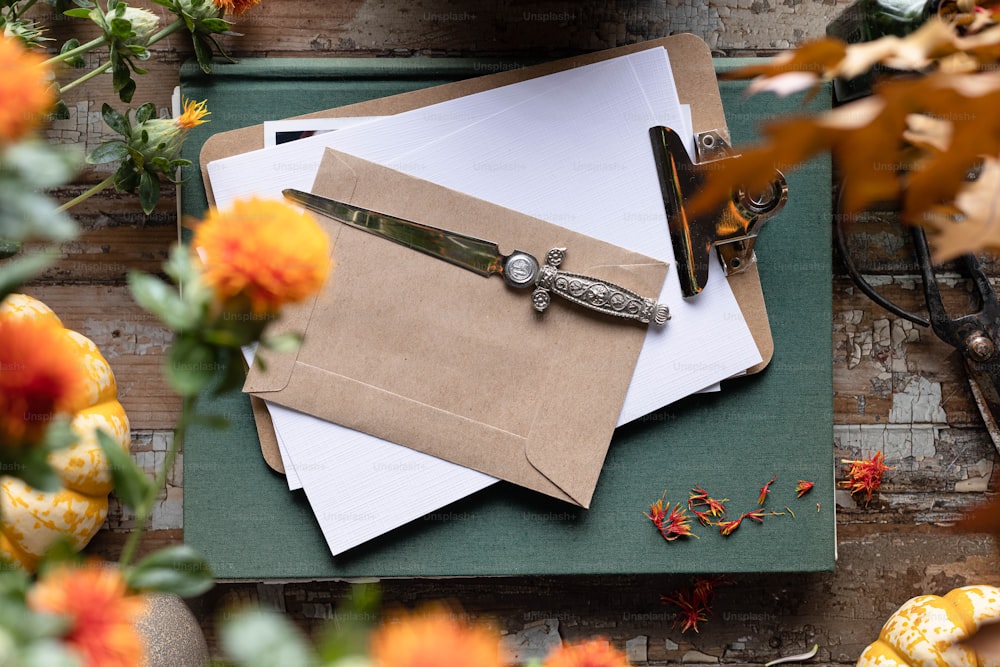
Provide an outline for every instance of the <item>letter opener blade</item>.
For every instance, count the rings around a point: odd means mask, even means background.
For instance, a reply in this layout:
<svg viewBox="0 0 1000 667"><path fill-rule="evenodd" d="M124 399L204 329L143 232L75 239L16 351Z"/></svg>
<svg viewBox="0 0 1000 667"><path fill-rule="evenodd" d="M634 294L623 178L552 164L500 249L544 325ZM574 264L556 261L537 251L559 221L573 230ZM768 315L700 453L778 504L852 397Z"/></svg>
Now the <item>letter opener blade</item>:
<svg viewBox="0 0 1000 667"><path fill-rule="evenodd" d="M285 189L282 194L289 200L309 210L484 276L500 275L509 286L516 288L533 288L532 303L537 311L542 312L547 308L554 294L579 305L605 314L649 324L663 325L670 317L669 308L651 298L643 297L628 289L602 279L566 272L558 268L566 255L566 248L553 248L547 254L544 266L530 253L516 250L508 255L502 255L497 243L392 216L299 190Z"/></svg>

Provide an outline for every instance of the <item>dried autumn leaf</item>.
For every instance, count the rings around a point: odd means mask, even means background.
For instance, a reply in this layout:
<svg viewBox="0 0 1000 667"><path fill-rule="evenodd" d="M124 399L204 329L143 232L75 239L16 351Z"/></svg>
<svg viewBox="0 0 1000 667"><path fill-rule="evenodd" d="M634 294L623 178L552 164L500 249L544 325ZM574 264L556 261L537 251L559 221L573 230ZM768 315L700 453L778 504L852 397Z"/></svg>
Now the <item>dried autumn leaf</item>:
<svg viewBox="0 0 1000 667"><path fill-rule="evenodd" d="M982 249L1000 250L1000 162L995 158L985 159L978 178L966 184L954 198L954 208L962 217L957 222L953 217L945 214L925 216L924 223L931 226L933 230L929 238L932 249L932 260L938 263L949 260L966 253L974 253Z"/></svg>
<svg viewBox="0 0 1000 667"><path fill-rule="evenodd" d="M906 119L907 127L903 134L903 138L911 145L923 150L937 152L947 150L951 142L952 134L952 127L950 122L940 118L936 118L923 114L908 114Z"/></svg>
<svg viewBox="0 0 1000 667"><path fill-rule="evenodd" d="M902 70L921 70L931 65L935 58L943 57L955 51L954 41L955 37L953 28L939 20L929 20L917 30L905 37L887 36L868 42L850 45L846 50L845 55L841 62L831 70L830 75L851 78L861 75L880 64L893 69Z"/></svg>
<svg viewBox="0 0 1000 667"><path fill-rule="evenodd" d="M868 97L813 116L794 116L773 121L761 127L765 141L733 158L713 162L701 168L705 178L700 191L688 201L689 214L696 216L710 211L739 187L752 191L764 189L770 181L775 169L784 169L804 162L818 154L829 151L839 160L846 179L842 203L847 213L858 212L871 203L898 197L900 185L897 174L901 153L898 138L906 127L905 114L890 108L879 97Z"/></svg>
<svg viewBox="0 0 1000 667"><path fill-rule="evenodd" d="M806 42L793 51L786 51L763 63L747 66L723 75L726 79L740 79L755 78L749 85L748 93L752 94L763 91L771 91L783 96L802 90L806 90L822 81L830 70L843 59L847 46L843 41L833 38L824 38Z"/></svg>

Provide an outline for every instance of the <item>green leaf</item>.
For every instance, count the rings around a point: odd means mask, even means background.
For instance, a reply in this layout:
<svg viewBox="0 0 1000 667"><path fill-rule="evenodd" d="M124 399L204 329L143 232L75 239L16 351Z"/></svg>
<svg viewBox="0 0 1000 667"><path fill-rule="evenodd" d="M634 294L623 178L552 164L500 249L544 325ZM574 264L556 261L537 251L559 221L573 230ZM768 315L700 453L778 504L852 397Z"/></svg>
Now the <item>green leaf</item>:
<svg viewBox="0 0 1000 667"><path fill-rule="evenodd" d="M126 103L130 103L137 87L135 81L130 78L127 81L118 92L120 100Z"/></svg>
<svg viewBox="0 0 1000 667"><path fill-rule="evenodd" d="M0 239L0 259L5 259L14 255L20 252L23 246L23 242L4 239Z"/></svg>
<svg viewBox="0 0 1000 667"><path fill-rule="evenodd" d="M302 343L303 337L301 333L293 332L289 332L280 335L270 336L261 339L261 344L266 348L281 353L292 353L298 350Z"/></svg>
<svg viewBox="0 0 1000 667"><path fill-rule="evenodd" d="M110 26L112 35L117 38L122 40L126 40L134 34L130 20L115 17L110 22Z"/></svg>
<svg viewBox="0 0 1000 667"><path fill-rule="evenodd" d="M274 665L285 667L312 667L317 663L307 642L297 627L283 617L271 612L257 610L241 611L223 623L220 634L223 648L226 655L234 660L242 667L270 667Z"/></svg>
<svg viewBox="0 0 1000 667"><path fill-rule="evenodd" d="M129 161L123 161L116 172L114 179L114 183L117 190L123 192L134 192L139 184L139 175L133 162Z"/></svg>
<svg viewBox="0 0 1000 667"><path fill-rule="evenodd" d="M70 117L69 109L64 100L58 99L50 111L49 113L51 120L68 120Z"/></svg>
<svg viewBox="0 0 1000 667"><path fill-rule="evenodd" d="M66 16L77 18L90 18L91 10L82 8L75 8L64 11L63 14ZM77 42L77 47L79 44L78 40L72 40Z"/></svg>
<svg viewBox="0 0 1000 667"><path fill-rule="evenodd" d="M68 66L74 68L81 68L85 66L85 61L81 55L77 55L75 56L63 61ZM80 46L79 39L73 38L66 41L60 49L60 55L64 54ZM84 12L85 15L90 13L88 10L78 10Z"/></svg>
<svg viewBox="0 0 1000 667"><path fill-rule="evenodd" d="M214 348L204 343L193 335L179 335L175 339L167 358L165 373L168 381L175 390L183 396L188 396L196 394L211 383L220 368Z"/></svg>
<svg viewBox="0 0 1000 667"><path fill-rule="evenodd" d="M148 215L153 211L160 197L160 184L158 178L148 170L143 170L140 175L139 190L139 196L140 204L145 213Z"/></svg>
<svg viewBox="0 0 1000 667"><path fill-rule="evenodd" d="M42 444L42 449L46 454L72 446L79 440L79 436L73 428L71 419L64 417L58 417L50 423L46 431Z"/></svg>
<svg viewBox="0 0 1000 667"><path fill-rule="evenodd" d="M12 463L7 464L8 469L7 474L20 479L34 489L45 492L55 492L62 488L62 482L57 473L48 461L46 453L38 449L32 449L23 453Z"/></svg>
<svg viewBox="0 0 1000 667"><path fill-rule="evenodd" d="M200 67L205 74L212 74L212 64L213 54L210 43L197 34L193 34L193 45L196 59Z"/></svg>
<svg viewBox="0 0 1000 667"><path fill-rule="evenodd" d="M5 261L0 265L0 301L8 295L19 290L21 286L34 278L57 260L57 256L40 253L25 255Z"/></svg>
<svg viewBox="0 0 1000 667"><path fill-rule="evenodd" d="M78 549L74 544L72 538L64 534L58 537L45 551L39 564L37 570L38 575L42 575L47 571L53 568L61 565L79 563L83 558Z"/></svg>
<svg viewBox="0 0 1000 667"><path fill-rule="evenodd" d="M366 650L371 629L379 619L379 609L381 598L380 586L373 584L359 584L351 587L351 596L334 613L333 617L321 635L318 644L320 654L325 665L352 656L363 655Z"/></svg>
<svg viewBox="0 0 1000 667"><path fill-rule="evenodd" d="M175 331L187 331L191 329L197 324L200 314L196 304L192 304L184 300L176 288L155 276L136 271L129 273L127 280L132 296L141 307L157 316L170 328Z"/></svg>
<svg viewBox="0 0 1000 667"><path fill-rule="evenodd" d="M96 432L98 442L108 462L116 494L123 503L134 511L145 504L153 500L155 491L152 481L115 439L99 428Z"/></svg>
<svg viewBox="0 0 1000 667"><path fill-rule="evenodd" d="M128 118L112 108L109 104L104 103L102 107L102 116L106 124L114 130L127 138L131 137L132 128Z"/></svg>
<svg viewBox="0 0 1000 667"><path fill-rule="evenodd" d="M80 655L73 651L66 645L59 641L49 640L33 642L25 648L17 663L18 667L81 667Z"/></svg>
<svg viewBox="0 0 1000 667"><path fill-rule="evenodd" d="M126 142L119 140L112 140L102 143L87 155L86 160L89 164L101 164L123 160L129 155Z"/></svg>
<svg viewBox="0 0 1000 667"><path fill-rule="evenodd" d="M156 105L151 102L147 102L138 107L135 112L135 120L137 124L141 124L154 117L156 110Z"/></svg>
<svg viewBox="0 0 1000 667"><path fill-rule="evenodd" d="M223 19L215 18L204 18L199 21L199 25L204 31L212 33L223 33L229 30L231 24Z"/></svg>
<svg viewBox="0 0 1000 667"><path fill-rule="evenodd" d="M139 561L127 575L127 580L130 587L137 590L170 593L183 597L189 597L199 595L211 589L214 583L213 575L208 562L197 550L187 545L178 545L162 549Z"/></svg>

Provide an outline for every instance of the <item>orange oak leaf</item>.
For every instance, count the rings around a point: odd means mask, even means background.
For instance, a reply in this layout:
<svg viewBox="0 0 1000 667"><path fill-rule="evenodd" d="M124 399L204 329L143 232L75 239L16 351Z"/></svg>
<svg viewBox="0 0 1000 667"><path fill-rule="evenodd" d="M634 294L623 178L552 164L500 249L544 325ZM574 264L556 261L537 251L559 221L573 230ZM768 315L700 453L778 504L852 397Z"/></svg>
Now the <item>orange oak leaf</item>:
<svg viewBox="0 0 1000 667"><path fill-rule="evenodd" d="M953 210L961 217L956 220L951 207L941 207L924 218L925 223L933 230L929 236L934 262L943 262L965 253L974 253L980 250L1000 250L1000 162L995 158L984 159L982 168L977 179L966 184L955 197Z"/></svg>

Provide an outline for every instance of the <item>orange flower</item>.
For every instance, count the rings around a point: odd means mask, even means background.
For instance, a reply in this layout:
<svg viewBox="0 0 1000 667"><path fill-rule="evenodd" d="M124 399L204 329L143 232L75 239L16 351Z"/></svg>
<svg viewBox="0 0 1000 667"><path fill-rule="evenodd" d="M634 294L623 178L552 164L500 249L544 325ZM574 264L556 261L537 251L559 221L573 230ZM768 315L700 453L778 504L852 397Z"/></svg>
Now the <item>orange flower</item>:
<svg viewBox="0 0 1000 667"><path fill-rule="evenodd" d="M177 125L185 129L190 129L206 122L208 122L204 117L211 114L206 108L207 100L203 100L197 103L192 100L184 100L184 111L176 120Z"/></svg>
<svg viewBox="0 0 1000 667"><path fill-rule="evenodd" d="M604 639L594 638L575 644L564 645L551 654L543 663L543 667L628 667L629 664L625 654L615 649Z"/></svg>
<svg viewBox="0 0 1000 667"><path fill-rule="evenodd" d="M0 445L19 446L37 444L42 438L53 417L60 414L70 415L82 407L87 372L79 350L57 319L47 320L16 316L12 311L0 311Z"/></svg>
<svg viewBox="0 0 1000 667"><path fill-rule="evenodd" d="M228 12L234 14L241 14L243 13L260 2L260 0L213 0L214 4L223 12Z"/></svg>
<svg viewBox="0 0 1000 667"><path fill-rule="evenodd" d="M498 636L485 625L466 623L445 607L432 606L411 613L403 612L392 617L373 632L371 640L371 660L374 667L502 667L507 664L500 651Z"/></svg>
<svg viewBox="0 0 1000 667"><path fill-rule="evenodd" d="M78 567L62 566L48 572L29 592L27 598L29 606L33 611L69 617L70 627L63 639L69 647L81 655L86 667L132 667L143 664L146 653L144 643L135 626L136 621L145 612L146 602L143 596L127 594L126 584L119 571L98 561L92 561L86 565Z"/></svg>
<svg viewBox="0 0 1000 667"><path fill-rule="evenodd" d="M884 464L884 454L880 451L874 454L870 459L854 460L845 460L841 462L848 466L847 471L848 480L841 482L843 486L849 490L852 496L860 494L864 496L866 505L872 500L873 496L881 487L883 477L885 472L894 469Z"/></svg>
<svg viewBox="0 0 1000 667"><path fill-rule="evenodd" d="M42 123L56 101L51 87L51 71L43 64L44 58L40 55L27 50L19 39L5 37L0 31L0 142L16 141Z"/></svg>
<svg viewBox="0 0 1000 667"><path fill-rule="evenodd" d="M281 201L253 199L246 201L237 201L226 211L211 210L202 223L196 227L192 244L203 264L205 281L214 290L219 301L230 305L246 299L255 315L273 314L285 303L301 301L320 289L330 268L330 246L328 238L313 216Z"/></svg>
<svg viewBox="0 0 1000 667"><path fill-rule="evenodd" d="M666 491L658 501L651 504L649 513L643 513L655 526L663 538L668 541L673 541L681 537L697 537L691 530L690 516L687 515L686 510L679 502L671 506L670 502L664 503Z"/></svg>

